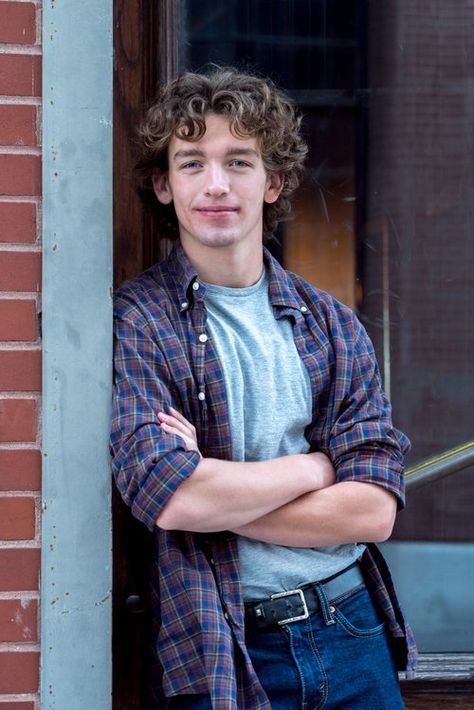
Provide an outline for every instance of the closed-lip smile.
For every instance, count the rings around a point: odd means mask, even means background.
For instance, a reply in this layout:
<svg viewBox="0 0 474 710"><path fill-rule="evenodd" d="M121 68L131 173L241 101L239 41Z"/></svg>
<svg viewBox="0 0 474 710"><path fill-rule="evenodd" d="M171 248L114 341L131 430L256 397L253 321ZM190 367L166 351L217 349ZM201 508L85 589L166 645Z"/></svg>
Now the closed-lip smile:
<svg viewBox="0 0 474 710"><path fill-rule="evenodd" d="M196 211L201 212L212 212L216 213L227 212L234 212L239 210L236 206L228 205L223 205L215 206L209 205L211 206L200 206L195 208Z"/></svg>

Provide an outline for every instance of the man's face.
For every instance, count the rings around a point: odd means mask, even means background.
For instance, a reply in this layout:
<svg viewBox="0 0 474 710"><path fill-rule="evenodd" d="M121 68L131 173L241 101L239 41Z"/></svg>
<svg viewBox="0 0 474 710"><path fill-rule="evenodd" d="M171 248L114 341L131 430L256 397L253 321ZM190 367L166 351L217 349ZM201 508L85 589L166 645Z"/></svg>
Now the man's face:
<svg viewBox="0 0 474 710"><path fill-rule="evenodd" d="M206 252L207 248L252 249L262 244L263 204L276 201L281 189L280 175L268 176L265 171L257 139L252 137L239 138L232 135L227 117L210 113L206 118L206 132L199 141L191 142L173 136L168 149L168 173L155 173L153 180L154 189L158 199L165 204L173 202L179 225L180 238L184 248Z"/></svg>

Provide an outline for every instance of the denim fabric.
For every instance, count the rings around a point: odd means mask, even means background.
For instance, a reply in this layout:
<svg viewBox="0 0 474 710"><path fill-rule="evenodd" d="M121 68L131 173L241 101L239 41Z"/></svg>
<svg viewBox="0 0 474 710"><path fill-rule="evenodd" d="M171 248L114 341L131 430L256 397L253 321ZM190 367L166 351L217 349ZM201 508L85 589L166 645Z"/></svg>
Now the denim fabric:
<svg viewBox="0 0 474 710"><path fill-rule="evenodd" d="M316 585L322 604L322 611L313 614L306 620L267 630L248 632L246 638L247 646L258 676L269 698L273 710L400 710L404 708L397 674L390 650L386 629L365 588L361 587L345 596L329 604L322 591ZM208 697L204 695L175 699L169 707L181 710L210 710L212 706Z"/></svg>

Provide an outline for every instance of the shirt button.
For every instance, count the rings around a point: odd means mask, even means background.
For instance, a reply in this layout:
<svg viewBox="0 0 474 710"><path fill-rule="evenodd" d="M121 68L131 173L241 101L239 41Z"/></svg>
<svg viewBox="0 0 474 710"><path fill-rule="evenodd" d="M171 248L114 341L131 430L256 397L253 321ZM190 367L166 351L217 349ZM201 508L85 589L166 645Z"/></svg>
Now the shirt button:
<svg viewBox="0 0 474 710"><path fill-rule="evenodd" d="M181 309L184 310L188 308L189 304L189 302L187 301L183 301L181 304Z"/></svg>
<svg viewBox="0 0 474 710"><path fill-rule="evenodd" d="M208 338L208 337L205 333L199 335L199 340L202 344L203 343L207 342Z"/></svg>
<svg viewBox="0 0 474 710"><path fill-rule="evenodd" d="M200 287L200 285L198 281L195 281L192 285L192 289L195 291L197 291Z"/></svg>
<svg viewBox="0 0 474 710"><path fill-rule="evenodd" d="M300 309L300 310L302 313L306 313L308 310L306 306L302 306Z"/></svg>
<svg viewBox="0 0 474 710"><path fill-rule="evenodd" d="M224 613L224 618L228 621L229 621L229 617L230 618L228 613L226 610Z"/></svg>
<svg viewBox="0 0 474 710"><path fill-rule="evenodd" d="M205 393L202 391L201 390L198 394L198 398L200 401L204 401L205 399Z"/></svg>

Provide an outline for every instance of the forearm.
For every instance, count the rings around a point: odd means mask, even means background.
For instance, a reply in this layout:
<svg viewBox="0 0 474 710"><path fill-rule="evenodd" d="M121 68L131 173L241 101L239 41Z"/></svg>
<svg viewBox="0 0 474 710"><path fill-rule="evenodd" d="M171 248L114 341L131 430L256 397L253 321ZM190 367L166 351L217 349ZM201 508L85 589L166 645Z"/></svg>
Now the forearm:
<svg viewBox="0 0 474 710"><path fill-rule="evenodd" d="M253 462L231 462L208 458L203 459L189 478L180 485L157 520L157 525L165 529L177 529L198 532L214 532L243 526L263 517L305 494L329 484L333 466L323 454L314 453L281 457L269 461Z"/></svg>
<svg viewBox="0 0 474 710"><path fill-rule="evenodd" d="M347 481L319 490L308 493L244 526L232 528L234 532L243 536L269 543L295 547L316 547L357 542L379 542L388 538L392 530L396 513L396 499L390 492L375 484Z"/></svg>

